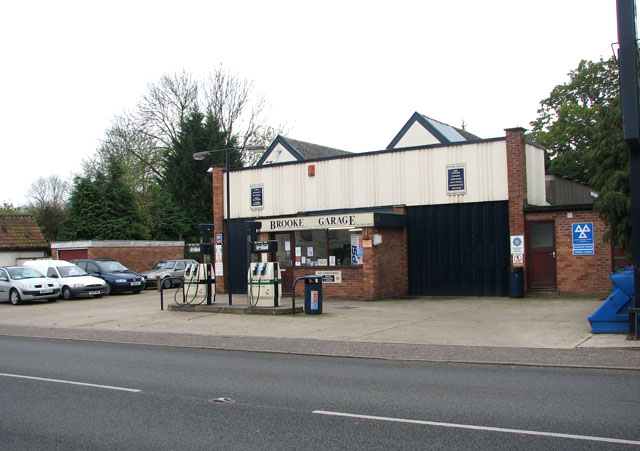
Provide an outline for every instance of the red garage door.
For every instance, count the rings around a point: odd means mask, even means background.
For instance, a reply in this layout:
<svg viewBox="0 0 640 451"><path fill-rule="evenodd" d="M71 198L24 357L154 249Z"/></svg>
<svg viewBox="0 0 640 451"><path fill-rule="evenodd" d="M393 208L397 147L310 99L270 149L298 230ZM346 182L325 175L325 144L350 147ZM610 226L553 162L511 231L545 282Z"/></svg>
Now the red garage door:
<svg viewBox="0 0 640 451"><path fill-rule="evenodd" d="M84 259L88 258L88 249L70 249L66 250L60 249L58 251L58 260L64 260L68 261L74 259Z"/></svg>

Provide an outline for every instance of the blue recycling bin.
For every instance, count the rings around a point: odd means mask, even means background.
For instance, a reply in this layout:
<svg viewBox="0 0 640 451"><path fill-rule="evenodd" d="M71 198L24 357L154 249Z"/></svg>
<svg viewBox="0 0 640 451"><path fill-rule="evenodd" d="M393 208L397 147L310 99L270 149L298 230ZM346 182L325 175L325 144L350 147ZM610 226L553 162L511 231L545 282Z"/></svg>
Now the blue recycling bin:
<svg viewBox="0 0 640 451"><path fill-rule="evenodd" d="M304 279L305 284L304 289L305 298L304 303L304 310L305 314L322 314L322 276L315 277L307 276Z"/></svg>
<svg viewBox="0 0 640 451"><path fill-rule="evenodd" d="M514 298L520 298L524 297L524 276L523 267L519 266L510 266L509 269L508 283L509 287L509 297Z"/></svg>
<svg viewBox="0 0 640 451"><path fill-rule="evenodd" d="M621 270L611 274L609 278L613 283L612 292L607 299L588 319L591 324L592 329L592 333L626 333L630 332L629 318L629 307L633 306L635 299L634 274L633 266L628 266Z"/></svg>

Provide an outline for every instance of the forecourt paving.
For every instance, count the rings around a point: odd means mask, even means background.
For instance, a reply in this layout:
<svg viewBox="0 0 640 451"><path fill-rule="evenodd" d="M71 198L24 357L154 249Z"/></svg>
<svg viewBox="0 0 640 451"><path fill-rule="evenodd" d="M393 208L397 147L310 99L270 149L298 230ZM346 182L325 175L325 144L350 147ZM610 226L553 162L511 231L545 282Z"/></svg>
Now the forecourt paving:
<svg viewBox="0 0 640 451"><path fill-rule="evenodd" d="M0 335L196 347L216 349L424 361L593 367L598 368L631 368L640 370L640 341L628 340L626 334L592 334L588 318L604 300L550 297L520 299L480 297L453 298L417 297L365 301L324 299L322 315L268 315L234 314L161 310L159 293L152 289L141 293L46 303L29 303L18 306L0 302ZM233 295L233 305L246 305L246 295ZM216 305L228 305L227 295L217 294ZM175 289L165 291L165 304L173 301ZM296 305L303 304L297 297Z"/></svg>

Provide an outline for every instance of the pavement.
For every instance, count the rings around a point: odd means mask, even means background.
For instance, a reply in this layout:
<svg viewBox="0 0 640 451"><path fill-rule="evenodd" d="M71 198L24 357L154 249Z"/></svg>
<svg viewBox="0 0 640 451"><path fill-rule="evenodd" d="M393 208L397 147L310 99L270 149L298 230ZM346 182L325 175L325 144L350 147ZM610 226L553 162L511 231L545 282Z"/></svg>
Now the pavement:
<svg viewBox="0 0 640 451"><path fill-rule="evenodd" d="M210 311L180 311L161 309L159 293L153 289L140 293L48 303L37 302L14 306L5 302L0 303L0 336L13 336L188 347L225 350L435 362L481 364L520 365L640 370L640 341L628 339L627 334L592 334L587 318L602 304L603 299L552 297L499 298L487 297L407 297L369 301L324 299L322 315L273 315L229 314ZM246 295L233 295L233 305L246 308ZM217 294L215 305L228 306L227 295ZM173 303L174 290L165 291L164 303ZM283 301L290 306L290 298Z"/></svg>

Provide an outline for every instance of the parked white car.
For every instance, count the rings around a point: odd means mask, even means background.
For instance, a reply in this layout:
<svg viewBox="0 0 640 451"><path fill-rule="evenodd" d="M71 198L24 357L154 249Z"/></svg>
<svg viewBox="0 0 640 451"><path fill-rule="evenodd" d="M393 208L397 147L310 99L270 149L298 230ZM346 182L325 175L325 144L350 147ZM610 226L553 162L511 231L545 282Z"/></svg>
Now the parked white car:
<svg viewBox="0 0 640 451"><path fill-rule="evenodd" d="M63 260L31 260L23 262L23 266L34 268L46 276L57 280L61 287L60 294L66 301L75 297L100 296L107 294L107 289L106 282L100 278L89 275L87 272L76 265Z"/></svg>
<svg viewBox="0 0 640 451"><path fill-rule="evenodd" d="M8 300L14 305L19 305L22 301L33 300L39 300L43 299L52 302L58 298L60 291L60 286L56 280L48 278L35 269L22 266L16 267L4 267L0 268L0 300Z"/></svg>

